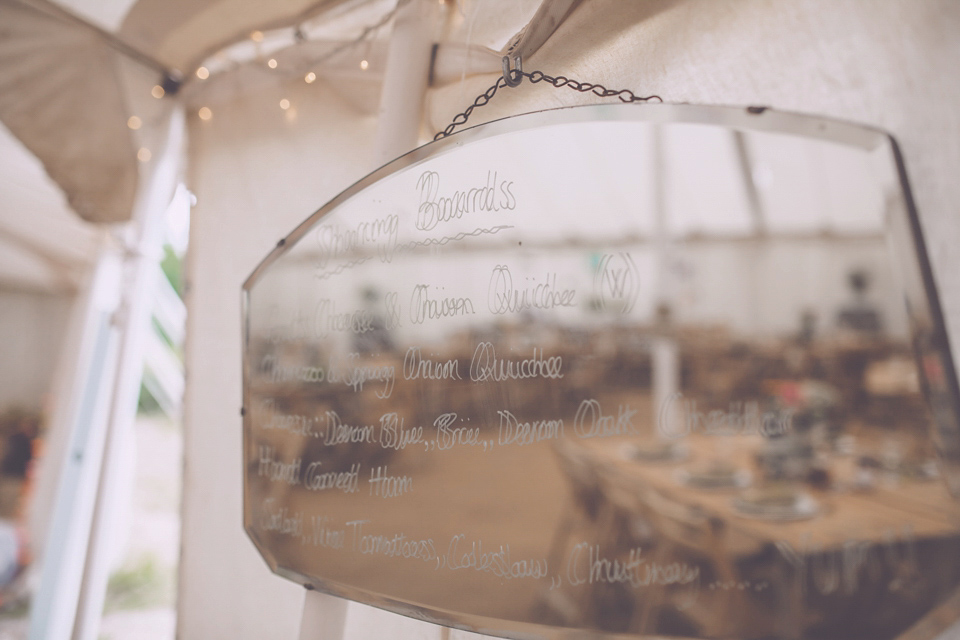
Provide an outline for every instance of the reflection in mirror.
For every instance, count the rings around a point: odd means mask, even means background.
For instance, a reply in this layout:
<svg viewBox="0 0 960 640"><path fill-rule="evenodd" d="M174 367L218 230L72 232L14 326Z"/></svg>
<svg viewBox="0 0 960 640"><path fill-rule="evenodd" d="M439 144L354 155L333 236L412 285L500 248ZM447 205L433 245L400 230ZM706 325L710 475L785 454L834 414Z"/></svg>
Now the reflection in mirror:
<svg viewBox="0 0 960 640"><path fill-rule="evenodd" d="M510 637L553 636L576 632L709 638L896 638L950 598L960 582L960 507L949 493L957 457L956 384L928 271L890 140L876 131L782 114L675 106L597 107L536 114L479 127L405 157L347 192L301 226L254 274L245 286L245 522L248 533L275 572L319 589L441 623Z"/></svg>

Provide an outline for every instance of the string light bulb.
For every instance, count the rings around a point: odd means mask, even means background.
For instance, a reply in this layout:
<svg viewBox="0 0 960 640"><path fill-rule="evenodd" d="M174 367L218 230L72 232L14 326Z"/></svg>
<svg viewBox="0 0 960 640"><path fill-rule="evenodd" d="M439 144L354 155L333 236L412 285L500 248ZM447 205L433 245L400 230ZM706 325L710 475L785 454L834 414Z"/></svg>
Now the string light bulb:
<svg viewBox="0 0 960 640"><path fill-rule="evenodd" d="M195 75L200 79L205 81L209 76L209 71L206 67L202 66L196 69Z"/></svg>
<svg viewBox="0 0 960 640"><path fill-rule="evenodd" d="M258 30L254 30L256 31L251 32L250 37L254 42L263 42L264 36L262 32Z"/></svg>
<svg viewBox="0 0 960 640"><path fill-rule="evenodd" d="M312 71L307 73L304 79L307 84L313 83L316 79L317 75Z"/></svg>
<svg viewBox="0 0 960 640"><path fill-rule="evenodd" d="M273 69L277 68L277 63L276 59L272 58L268 60L267 65L269 68Z"/></svg>
<svg viewBox="0 0 960 640"><path fill-rule="evenodd" d="M141 128L142 124L141 120L138 116L134 115L128 118L127 125L131 130L137 130Z"/></svg>
<svg viewBox="0 0 960 640"><path fill-rule="evenodd" d="M279 105L281 109L286 110L290 108L290 101L285 98L280 100Z"/></svg>
<svg viewBox="0 0 960 640"><path fill-rule="evenodd" d="M198 110L198 115L202 120L207 121L211 119L213 115L211 110L207 107L203 107Z"/></svg>
<svg viewBox="0 0 960 640"><path fill-rule="evenodd" d="M151 159L152 155L149 149L145 147L141 147L137 153L137 157L140 162L146 163Z"/></svg>
<svg viewBox="0 0 960 640"><path fill-rule="evenodd" d="M163 98L165 94L165 91L161 85L155 85L151 90L151 94L154 98L159 99Z"/></svg>
<svg viewBox="0 0 960 640"><path fill-rule="evenodd" d="M369 66L369 62L365 59L361 60L360 65L359 65L361 70L367 70Z"/></svg>

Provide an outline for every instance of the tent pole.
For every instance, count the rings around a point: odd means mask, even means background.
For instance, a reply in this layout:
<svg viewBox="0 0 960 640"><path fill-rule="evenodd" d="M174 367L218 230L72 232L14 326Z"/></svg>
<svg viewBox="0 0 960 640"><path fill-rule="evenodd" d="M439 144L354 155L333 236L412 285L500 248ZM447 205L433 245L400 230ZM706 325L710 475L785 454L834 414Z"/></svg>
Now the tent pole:
<svg viewBox="0 0 960 640"><path fill-rule="evenodd" d="M149 325L151 294L149 283L155 271L153 263L158 259L163 217L177 177L183 134L182 112L173 110L167 145L155 164L135 207L130 252L113 242L104 249L91 285L81 344L84 353L70 393L72 406L67 421L69 445L64 457L43 556L40 584L31 612L29 636L31 640L66 640L70 638L96 638L98 632L112 553L113 519L117 506L123 438L129 436L137 404L143 361L143 336Z"/></svg>
<svg viewBox="0 0 960 640"><path fill-rule="evenodd" d="M122 303L123 317L119 320L121 333L116 376L112 395L97 496L73 636L74 640L97 640L110 569L115 557L117 515L130 506L131 472L124 473L124 467L131 464L127 457L132 442L144 361L144 350L153 307L157 276L163 274L156 266L162 254L164 219L177 183L185 135L185 126L182 108L176 107L170 111L164 124L166 136L164 148L155 161L140 193L133 214L133 225L124 267L128 275Z"/></svg>
<svg viewBox="0 0 960 640"><path fill-rule="evenodd" d="M59 458L46 459L44 465L58 465L59 471L40 562L40 582L30 607L29 640L66 640L72 634L94 507L115 366L118 336L112 320L117 307L122 277L122 259L115 247L108 244L102 249L90 283L84 295L83 310L76 320L80 323L75 372L63 388L65 408L56 423L51 426L51 434L58 431L66 445Z"/></svg>
<svg viewBox="0 0 960 640"><path fill-rule="evenodd" d="M415 148L418 144L423 111L424 96L427 88L433 47L442 6L435 0L408 0L397 12L389 44L387 60L381 94L377 133L374 143L374 163L380 166Z"/></svg>
<svg viewBox="0 0 960 640"><path fill-rule="evenodd" d="M374 143L374 165L380 166L413 149L418 145L422 117L424 96L427 86L436 31L439 26L442 6L435 0L409 0L397 11L391 35L382 89L377 131ZM305 595L299 635L299 640L342 640L345 628L348 601L310 590Z"/></svg>

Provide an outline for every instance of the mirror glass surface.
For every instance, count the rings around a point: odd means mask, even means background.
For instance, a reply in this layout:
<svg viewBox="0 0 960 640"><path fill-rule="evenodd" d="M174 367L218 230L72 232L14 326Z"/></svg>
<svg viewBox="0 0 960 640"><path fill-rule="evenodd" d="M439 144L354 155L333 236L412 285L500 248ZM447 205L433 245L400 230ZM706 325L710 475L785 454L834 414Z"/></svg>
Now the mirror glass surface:
<svg viewBox="0 0 960 640"><path fill-rule="evenodd" d="M957 384L928 267L895 143L882 132L844 123L761 110L671 105L608 105L540 112L483 125L414 151L367 177L312 216L280 243L244 285L244 520L249 536L274 571L307 586L434 622L507 637L660 636L688 638L896 638L947 602L960 582L960 507L949 491L957 482Z"/></svg>

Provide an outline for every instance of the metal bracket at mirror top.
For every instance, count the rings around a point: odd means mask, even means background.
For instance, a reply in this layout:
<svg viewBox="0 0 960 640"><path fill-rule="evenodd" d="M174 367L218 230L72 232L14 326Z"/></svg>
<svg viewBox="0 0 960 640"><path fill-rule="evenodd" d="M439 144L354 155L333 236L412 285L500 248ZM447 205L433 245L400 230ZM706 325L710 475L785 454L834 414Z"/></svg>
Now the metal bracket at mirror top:
<svg viewBox="0 0 960 640"><path fill-rule="evenodd" d="M774 111L681 105L603 105L544 111L487 123L419 148L365 177L308 218L276 247L244 284L243 399L244 527L273 572L311 588L436 623L507 638L656 637L706 638L897 637L911 629L929 629L960 585L960 507L950 493L960 485L960 430L957 380L933 279L899 153L891 137L870 127Z"/></svg>

